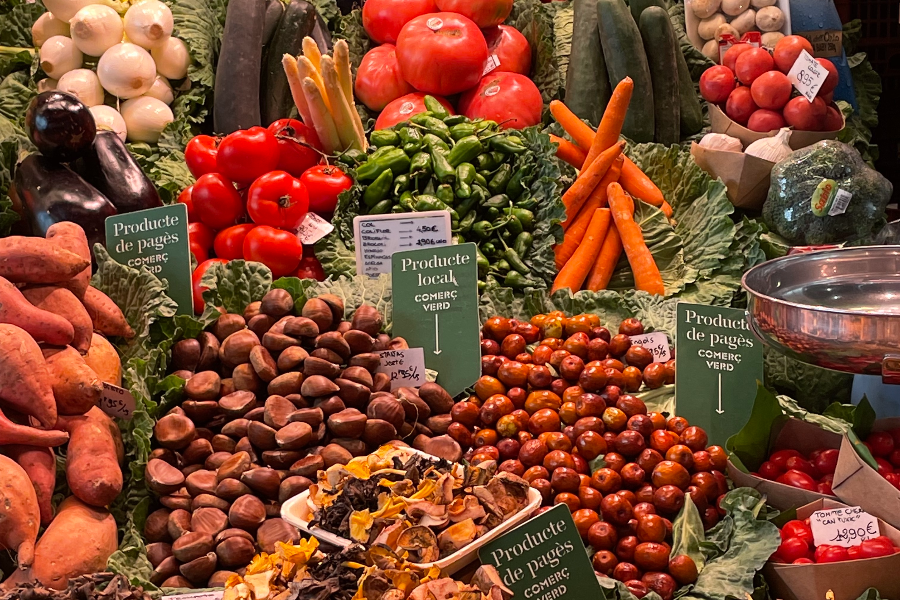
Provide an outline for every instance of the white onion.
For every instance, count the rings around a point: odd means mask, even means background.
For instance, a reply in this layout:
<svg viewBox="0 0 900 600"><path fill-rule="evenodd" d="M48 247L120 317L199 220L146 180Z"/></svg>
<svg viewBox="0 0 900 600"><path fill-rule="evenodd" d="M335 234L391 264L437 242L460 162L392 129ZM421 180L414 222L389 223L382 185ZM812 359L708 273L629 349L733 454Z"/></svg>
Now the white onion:
<svg viewBox="0 0 900 600"><path fill-rule="evenodd" d="M156 98L169 105L174 101L174 93L171 85L167 79L162 75L158 75L150 89L143 95L146 96Z"/></svg>
<svg viewBox="0 0 900 600"><path fill-rule="evenodd" d="M147 96L142 96L124 102L121 107L121 112L127 127L127 136L129 141L156 143L166 125L174 120L174 116L170 108L163 101Z"/></svg>
<svg viewBox="0 0 900 600"><path fill-rule="evenodd" d="M65 36L69 36L70 29L69 23L57 18L51 12L45 12L36 20L32 27L33 46L40 48L50 37L58 35Z"/></svg>
<svg viewBox="0 0 900 600"><path fill-rule="evenodd" d="M56 18L67 22L74 17L77 12L83 8L90 5L103 5L108 6L120 13L125 7L115 0L45 0L43 4Z"/></svg>
<svg viewBox="0 0 900 600"><path fill-rule="evenodd" d="M156 64L159 73L170 79L182 79L187 75L187 71L191 61L190 53L186 44L181 39L174 37L170 37L162 44L152 49L151 54Z"/></svg>
<svg viewBox="0 0 900 600"><path fill-rule="evenodd" d="M130 41L147 49L155 47L166 41L170 36L174 27L172 13L168 6L158 0L142 0L128 8L124 18L124 25L126 34Z"/></svg>
<svg viewBox="0 0 900 600"><path fill-rule="evenodd" d="M126 141L127 129L125 121L121 114L115 108L102 104L90 107L90 111L93 115L97 130L109 130L115 132L122 141Z"/></svg>
<svg viewBox="0 0 900 600"><path fill-rule="evenodd" d="M49 77L41 80L37 82L37 89L38 93L42 93L46 91L56 90L58 84L58 80Z"/></svg>
<svg viewBox="0 0 900 600"><path fill-rule="evenodd" d="M114 45L122 42L124 28L121 17L111 7L100 5L91 5L83 8L70 20L71 36L77 47L85 54L92 56L100 56L108 49Z"/></svg>
<svg viewBox="0 0 900 600"><path fill-rule="evenodd" d="M97 66L97 73L103 88L113 95L123 99L134 98L143 94L149 90L156 78L156 65L149 53L139 46L129 43L121 43L113 46L102 55Z"/></svg>
<svg viewBox="0 0 900 600"><path fill-rule="evenodd" d="M39 54L41 67L48 76L57 79L69 71L80 68L83 62L83 55L70 38L59 35L50 37L41 47Z"/></svg>
<svg viewBox="0 0 900 600"><path fill-rule="evenodd" d="M69 71L60 78L57 85L59 91L65 92L77 97L82 103L89 107L95 106L103 103L105 96L104 91L96 74L92 70L83 68Z"/></svg>

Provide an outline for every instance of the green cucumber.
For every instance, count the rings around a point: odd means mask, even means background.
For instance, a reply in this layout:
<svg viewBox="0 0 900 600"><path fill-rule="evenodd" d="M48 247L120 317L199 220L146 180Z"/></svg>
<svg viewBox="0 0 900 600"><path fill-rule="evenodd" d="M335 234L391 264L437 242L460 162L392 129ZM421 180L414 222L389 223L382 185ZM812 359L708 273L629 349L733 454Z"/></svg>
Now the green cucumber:
<svg viewBox="0 0 900 600"><path fill-rule="evenodd" d="M676 35L675 44L677 67L677 76L679 89L680 107L680 125L681 135L686 137L700 132L703 127L703 114L698 92L695 87L686 59Z"/></svg>
<svg viewBox="0 0 900 600"><path fill-rule="evenodd" d="M665 0L629 0L629 5L633 18L639 24L640 16L645 9L651 6L657 6L667 11L668 7Z"/></svg>
<svg viewBox="0 0 900 600"><path fill-rule="evenodd" d="M266 4L258 0L232 0L228 3L225 25L215 75L213 112L214 130L220 134L226 135L238 130L261 125L260 102L260 68L262 55Z"/></svg>
<svg viewBox="0 0 900 600"><path fill-rule="evenodd" d="M634 83L633 100L629 107L622 130L623 135L636 142L652 142L654 137L654 120L653 91L650 71L639 29L623 0L598 0L597 5L599 32L610 83L613 88L626 77L630 77Z"/></svg>
<svg viewBox="0 0 900 600"><path fill-rule="evenodd" d="M611 90L600 40L597 22L596 0L574 0L574 14L571 55L566 77L565 103L579 118L588 120L595 128L599 123L611 94Z"/></svg>
<svg viewBox="0 0 900 600"><path fill-rule="evenodd" d="M282 58L286 53L295 56L301 51L303 38L311 34L316 23L316 11L312 4L303 0L292 0L286 7L280 23L267 47L263 65L263 71L261 97L261 108L262 124L266 126L279 119L288 117L294 105L289 86L282 64Z"/></svg>
<svg viewBox="0 0 900 600"><path fill-rule="evenodd" d="M650 6L643 11L640 17L640 30L651 74L653 93L655 141L665 145L677 144L680 140L680 103L676 53L677 40L667 12L658 6Z"/></svg>

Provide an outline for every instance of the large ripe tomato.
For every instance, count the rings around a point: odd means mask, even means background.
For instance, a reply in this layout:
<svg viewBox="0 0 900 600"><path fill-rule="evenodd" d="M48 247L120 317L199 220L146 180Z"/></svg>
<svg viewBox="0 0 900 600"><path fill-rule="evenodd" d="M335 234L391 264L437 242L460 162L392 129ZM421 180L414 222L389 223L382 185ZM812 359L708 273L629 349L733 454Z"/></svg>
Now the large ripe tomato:
<svg viewBox="0 0 900 600"><path fill-rule="evenodd" d="M277 168L279 160L279 148L275 136L267 130L261 127L252 127L246 130L235 131L224 138L219 145L216 159L218 172L230 180L241 185L249 184L262 175Z"/></svg>
<svg viewBox="0 0 900 600"><path fill-rule="evenodd" d="M368 0L363 5L362 13L363 25L369 37L379 44L390 43L395 44L403 26L412 19L421 15L438 12L434 0Z"/></svg>
<svg viewBox="0 0 900 600"><path fill-rule="evenodd" d="M392 101L415 90L402 77L396 55L396 47L391 44L384 44L369 51L363 58L356 75L355 90L357 97L370 109L374 111L380 111Z"/></svg>
<svg viewBox="0 0 900 600"><path fill-rule="evenodd" d="M293 231L297 229L308 211L309 207L309 198L306 188L300 180L283 171L271 171L256 179L250 187L247 197L247 210L250 217L255 223Z"/></svg>
<svg viewBox="0 0 900 600"><path fill-rule="evenodd" d="M278 144L279 152L278 169L287 172L295 177L299 177L304 171L320 162L323 152L320 142L314 129L295 119L280 119L270 124L267 129L275 136Z"/></svg>
<svg viewBox="0 0 900 600"><path fill-rule="evenodd" d="M222 175L218 173L209 173L200 177L193 186L191 196L200 221L213 229L217 231L235 224L240 221L244 214L244 203L233 184Z"/></svg>
<svg viewBox="0 0 900 600"><path fill-rule="evenodd" d="M205 174L215 172L217 168L216 158L219 139L215 137L206 135L198 135L191 139L188 143L185 150L185 161L192 175L197 178Z"/></svg>
<svg viewBox="0 0 900 600"><path fill-rule="evenodd" d="M499 26L487 29L483 31L489 51L489 56L495 56L500 64L491 72L513 72L528 76L531 70L532 59L530 46L526 38L516 28L506 25L499 25Z"/></svg>
<svg viewBox="0 0 900 600"><path fill-rule="evenodd" d="M177 201L179 203L185 204L187 207L189 223L199 222L199 217L193 202L192 196L193 184L184 189L178 196Z"/></svg>
<svg viewBox="0 0 900 600"><path fill-rule="evenodd" d="M243 258L243 244L245 236L257 225L245 223L226 228L219 232L214 238L213 247L215 253L218 258L229 260L237 260Z"/></svg>
<svg viewBox="0 0 900 600"><path fill-rule="evenodd" d="M331 165L320 165L310 169L299 178L307 190L309 201L309 210L321 215L328 215L334 212L340 193L351 188L353 184L353 180L339 168Z"/></svg>
<svg viewBox="0 0 900 600"><path fill-rule="evenodd" d="M502 72L489 74L482 79L478 86L467 92L461 98L459 104L460 112L470 119L482 118L496 121L506 128L522 129L540 123L543 104L541 94L534 83L526 76L515 73Z"/></svg>
<svg viewBox="0 0 900 600"><path fill-rule="evenodd" d="M491 27L503 23L509 15L513 6L513 0L435 0L439 11L459 13L475 22L481 28Z"/></svg>
<svg viewBox="0 0 900 600"><path fill-rule="evenodd" d="M487 45L483 35L477 25L469 19L457 13L440 12L420 16L413 19L404 26L397 41L397 56L403 78L421 92L446 96L462 92L476 85L481 78L488 56Z"/></svg>
<svg viewBox="0 0 900 600"><path fill-rule="evenodd" d="M192 285L193 305L195 314L202 314L204 307L204 301L202 295L203 291L207 290L208 288L200 285L201 280L206 271L214 264L227 264L226 260L219 258L215 258L202 261L192 273Z"/></svg>
<svg viewBox="0 0 900 600"><path fill-rule="evenodd" d="M401 122L409 120L413 116L427 110L424 101L426 94L415 92L398 98L387 105L381 113L376 121L375 130L389 128ZM445 99L439 96L434 97L452 114L456 114L451 104Z"/></svg>
<svg viewBox="0 0 900 600"><path fill-rule="evenodd" d="M251 230L244 239L243 248L243 255L245 260L260 262L270 268L274 278L290 275L298 268L303 252L303 247L296 235L290 232L273 228L265 225L260 225Z"/></svg>
<svg viewBox="0 0 900 600"><path fill-rule="evenodd" d="M210 227L201 222L202 223L190 223L188 228L189 236L189 242L198 244L207 251L212 248L214 239L216 234Z"/></svg>

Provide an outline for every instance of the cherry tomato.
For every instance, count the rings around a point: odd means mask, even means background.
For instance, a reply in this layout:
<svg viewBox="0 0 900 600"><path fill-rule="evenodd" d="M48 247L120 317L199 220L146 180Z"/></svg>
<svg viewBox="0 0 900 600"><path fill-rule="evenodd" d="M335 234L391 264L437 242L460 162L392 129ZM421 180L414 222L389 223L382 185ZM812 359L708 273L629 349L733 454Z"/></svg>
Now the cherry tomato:
<svg viewBox="0 0 900 600"><path fill-rule="evenodd" d="M193 186L191 196L200 221L215 230L220 230L235 224L244 217L244 203L234 185L222 175L218 173L209 173L200 177Z"/></svg>
<svg viewBox="0 0 900 600"><path fill-rule="evenodd" d="M776 451L770 455L769 461L775 464L782 471L788 470L786 464L788 458L796 456L802 457L802 454L796 450L790 449Z"/></svg>
<svg viewBox="0 0 900 600"><path fill-rule="evenodd" d="M339 168L331 165L317 165L304 172L300 179L307 191L309 200L309 210L324 216L333 213L337 204L339 194L351 188L353 184L353 180Z"/></svg>
<svg viewBox="0 0 900 600"><path fill-rule="evenodd" d="M802 521L798 520L793 520L788 522L782 527L781 532L782 541L791 538L803 539L811 549L813 546L813 536L810 527Z"/></svg>
<svg viewBox="0 0 900 600"><path fill-rule="evenodd" d="M884 479L893 486L898 489L900 489L900 473L895 472L884 475Z"/></svg>
<svg viewBox="0 0 900 600"><path fill-rule="evenodd" d="M192 197L193 185L191 185L184 189L179 195L176 202L184 204L187 206L188 214L188 222L190 223L199 222L199 215L194 205Z"/></svg>
<svg viewBox="0 0 900 600"><path fill-rule="evenodd" d="M297 269L303 252L302 246L296 235L290 232L263 225L259 225L250 231L244 239L243 250L243 255L246 260L261 262L271 269L274 278L290 275Z"/></svg>
<svg viewBox="0 0 900 600"><path fill-rule="evenodd" d="M776 482L784 484L801 489L804 489L810 491L817 491L817 485L814 479L807 474L797 470L789 470L776 479Z"/></svg>
<svg viewBox="0 0 900 600"><path fill-rule="evenodd" d="M199 135L192 138L188 143L185 149L185 162L194 178L198 178L205 174L216 172L217 168L217 155L219 138L207 135Z"/></svg>
<svg viewBox="0 0 900 600"><path fill-rule="evenodd" d="M237 260L243 258L243 244L245 236L256 226L253 224L239 224L222 230L216 234L213 244L213 248L217 257L229 260Z"/></svg>
<svg viewBox="0 0 900 600"><path fill-rule="evenodd" d="M303 279L314 279L318 281L324 281L326 277L320 262L313 252L308 252L304 249L304 255L301 259L298 269L294 276Z"/></svg>
<svg viewBox="0 0 900 600"><path fill-rule="evenodd" d="M784 469L779 467L773 461L765 461L760 467L758 472L760 477L771 480L775 480L779 476L784 473Z"/></svg>
<svg viewBox="0 0 900 600"><path fill-rule="evenodd" d="M833 496L834 494L832 488L831 483L823 481L820 481L816 486L816 490L818 493Z"/></svg>
<svg viewBox="0 0 900 600"><path fill-rule="evenodd" d="M804 557L800 558L799 558L791 563L792 564L816 564L814 563L816 562L809 558Z"/></svg>
<svg viewBox="0 0 900 600"><path fill-rule="evenodd" d="M878 431L870 434L866 440L870 444L873 454L877 457L887 457L893 452L895 445L894 440L890 433L883 431Z"/></svg>
<svg viewBox="0 0 900 600"><path fill-rule="evenodd" d="M855 560L862 559L860 546L853 546L847 549L848 555L848 560Z"/></svg>
<svg viewBox="0 0 900 600"><path fill-rule="evenodd" d="M839 454L839 449L827 449L820 452L813 460L813 464L817 471L822 474L833 474L835 471Z"/></svg>
<svg viewBox="0 0 900 600"><path fill-rule="evenodd" d="M798 538L788 538L783 540L776 551L776 554L786 562L791 563L800 558L810 558L810 550L809 546L805 540Z"/></svg>
<svg viewBox="0 0 900 600"><path fill-rule="evenodd" d="M190 243L197 243L203 248L208 251L213 245L213 241L216 234L212 229L203 223L190 223L188 229Z"/></svg>
<svg viewBox="0 0 900 600"><path fill-rule="evenodd" d="M893 466L889 462L884 459L880 457L876 457L875 459L877 466L877 470L879 474L883 477L888 474L894 473Z"/></svg>
<svg viewBox="0 0 900 600"><path fill-rule="evenodd" d="M318 164L322 157L322 149L321 144L314 129L295 119L280 119L270 124L267 129L275 136L278 144L279 152L278 169L289 173L295 177L300 177L304 171Z"/></svg>
<svg viewBox="0 0 900 600"><path fill-rule="evenodd" d="M206 271L214 264L227 264L226 260L218 258L214 258L201 262L192 274L192 289L194 310L197 315L202 313L205 305L202 294L207 288L200 285L201 280Z"/></svg>
<svg viewBox="0 0 900 600"><path fill-rule="evenodd" d="M255 223L293 231L297 229L308 211L309 205L309 200L306 188L299 179L295 178L285 171L272 171L257 178L250 187L247 196L247 210L250 217Z"/></svg>
<svg viewBox="0 0 900 600"><path fill-rule="evenodd" d="M252 127L246 130L240 130L228 135L220 142L217 155L217 171L230 180L241 185L249 184L262 175L277 168L279 160L279 147L275 136L269 131L261 127Z"/></svg>
<svg viewBox="0 0 900 600"><path fill-rule="evenodd" d="M892 542L888 539L875 538L873 539L863 541L860 545L860 558L871 558L890 555L894 554L894 547Z"/></svg>
<svg viewBox="0 0 900 600"><path fill-rule="evenodd" d="M814 554L815 563L823 563L840 562L848 560L848 556L847 549L841 546L827 545L822 545L817 547Z"/></svg>
<svg viewBox="0 0 900 600"><path fill-rule="evenodd" d="M797 456L786 459L786 470L797 470L805 473L814 478L820 477L820 475L809 461L802 457Z"/></svg>

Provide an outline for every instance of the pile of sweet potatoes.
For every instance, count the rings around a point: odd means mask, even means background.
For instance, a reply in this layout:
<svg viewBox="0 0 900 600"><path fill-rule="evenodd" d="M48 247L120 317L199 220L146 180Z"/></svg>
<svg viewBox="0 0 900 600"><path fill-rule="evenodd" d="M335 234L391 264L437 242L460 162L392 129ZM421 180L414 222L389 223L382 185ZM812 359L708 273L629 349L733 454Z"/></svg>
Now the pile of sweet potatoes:
<svg viewBox="0 0 900 600"><path fill-rule="evenodd" d="M63 222L51 226L45 238L14 236L0 239L0 548L15 552L19 568L0 587L7 589L22 582L36 580L48 587L64 589L69 578L104 569L108 558L117 548L116 523L107 509L122 490L124 451L118 425L98 407L105 383L121 386L122 367L116 350L104 336L133 337L134 333L114 301L90 285L91 257L85 232L75 223ZM65 445L66 479L72 494L54 510L51 502L56 482L56 455L52 448ZM46 528L38 541L40 527Z"/></svg>

